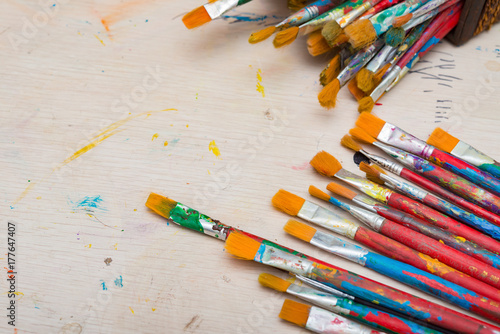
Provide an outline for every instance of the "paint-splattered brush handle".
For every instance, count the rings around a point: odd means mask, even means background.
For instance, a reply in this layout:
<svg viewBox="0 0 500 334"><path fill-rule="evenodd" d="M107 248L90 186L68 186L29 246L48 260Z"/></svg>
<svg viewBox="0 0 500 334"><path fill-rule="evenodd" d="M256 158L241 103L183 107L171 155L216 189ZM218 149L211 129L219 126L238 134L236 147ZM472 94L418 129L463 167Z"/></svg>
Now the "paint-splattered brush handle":
<svg viewBox="0 0 500 334"><path fill-rule="evenodd" d="M427 255L421 253L399 242L371 230L364 228L360 228L356 235L355 241L381 254L390 258L407 264L419 269L433 274L451 282L466 288L488 298L495 300L500 300L500 291L492 286L463 273Z"/></svg>
<svg viewBox="0 0 500 334"><path fill-rule="evenodd" d="M489 173L497 178L500 178L500 163L495 160L487 155L481 152L470 145L464 142L459 140L455 146L449 153L454 156L467 162L475 166L484 171Z"/></svg>
<svg viewBox="0 0 500 334"><path fill-rule="evenodd" d="M377 14L388 8L401 2L405 0L383 0L377 4L372 8L370 9L361 16L360 19L368 19Z"/></svg>
<svg viewBox="0 0 500 334"><path fill-rule="evenodd" d="M217 1L212 1L204 5L204 8L212 20L219 17L230 10L245 4L253 0L219 0Z"/></svg>
<svg viewBox="0 0 500 334"><path fill-rule="evenodd" d="M366 65L376 54L382 47L384 43L383 39L379 39L369 46L365 47L356 54L351 61L341 72L337 77L339 81L341 87L348 83L359 71L362 67Z"/></svg>
<svg viewBox="0 0 500 334"><path fill-rule="evenodd" d="M400 174L400 176L418 185L427 190L432 192L453 203L466 209L472 213L487 220L489 222L482 222L479 224L472 226L500 241L500 227L495 225L500 225L500 217L489 211L453 193L424 177L406 168L403 168Z"/></svg>
<svg viewBox="0 0 500 334"><path fill-rule="evenodd" d="M277 27L298 26L307 22L311 20L340 5L344 1L340 0L318 0L306 6L300 10L290 16L283 21L278 24Z"/></svg>
<svg viewBox="0 0 500 334"><path fill-rule="evenodd" d="M410 13L414 11L420 7L424 4L430 0L406 0L406 1L391 7L390 7L375 15L369 19L373 26L377 35L380 36L392 27L395 17L402 16Z"/></svg>

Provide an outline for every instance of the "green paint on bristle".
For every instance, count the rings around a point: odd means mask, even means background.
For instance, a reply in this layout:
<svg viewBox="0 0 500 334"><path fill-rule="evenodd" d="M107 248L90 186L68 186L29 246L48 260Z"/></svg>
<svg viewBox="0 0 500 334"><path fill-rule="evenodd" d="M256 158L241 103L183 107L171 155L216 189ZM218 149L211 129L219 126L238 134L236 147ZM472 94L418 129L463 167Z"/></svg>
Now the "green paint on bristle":
<svg viewBox="0 0 500 334"><path fill-rule="evenodd" d="M385 35L385 43L389 45L395 47L399 46L404 40L405 36L405 30L399 27L395 28L396 27L393 27L389 29Z"/></svg>
<svg viewBox="0 0 500 334"><path fill-rule="evenodd" d="M170 210L169 217L176 223L182 226L199 232L204 233L204 230L200 222L200 219L203 218L207 220L212 221L209 217L203 215L197 211L186 206L185 206L179 202L174 208Z"/></svg>

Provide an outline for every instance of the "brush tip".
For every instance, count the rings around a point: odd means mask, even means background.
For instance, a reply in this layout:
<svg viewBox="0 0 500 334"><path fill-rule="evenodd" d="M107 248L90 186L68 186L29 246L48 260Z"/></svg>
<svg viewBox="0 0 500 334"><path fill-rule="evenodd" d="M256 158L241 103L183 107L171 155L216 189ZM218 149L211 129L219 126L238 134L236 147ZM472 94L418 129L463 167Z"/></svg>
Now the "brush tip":
<svg viewBox="0 0 500 334"><path fill-rule="evenodd" d="M232 255L239 258L246 260L253 260L259 249L261 244L257 241L245 235L240 232L232 232L229 236L226 241L225 247L226 251Z"/></svg>
<svg viewBox="0 0 500 334"><path fill-rule="evenodd" d="M345 27L344 30L345 33L349 39L349 42L354 49L359 49L363 47L367 46L373 43L377 38L377 34L375 29L370 21L366 19L360 19Z"/></svg>
<svg viewBox="0 0 500 334"><path fill-rule="evenodd" d="M356 152L358 152L362 150L362 147L357 143L356 143L352 137L348 135L344 135L341 140L341 145Z"/></svg>
<svg viewBox="0 0 500 334"><path fill-rule="evenodd" d="M367 132L362 129L358 127L357 127L350 129L349 134L355 139L368 144L373 144L376 140L374 137L370 136Z"/></svg>
<svg viewBox="0 0 500 334"><path fill-rule="evenodd" d="M329 195L318 188L312 185L311 184L308 190L310 195L317 198L325 201L329 201L330 200L330 196Z"/></svg>
<svg viewBox="0 0 500 334"><path fill-rule="evenodd" d="M437 127L430 136L427 141L428 144L434 146L439 149L448 153L450 153L456 146L460 140L450 134L442 129Z"/></svg>
<svg viewBox="0 0 500 334"><path fill-rule="evenodd" d="M152 210L156 213L165 218L170 219L170 211L179 203L168 198L158 194L154 193L150 193L150 194L145 204L148 208Z"/></svg>
<svg viewBox="0 0 500 334"><path fill-rule="evenodd" d="M375 104L375 103L372 98L373 97L367 96L358 101L358 112L362 114L366 113L370 113L372 111Z"/></svg>
<svg viewBox="0 0 500 334"><path fill-rule="evenodd" d="M365 97L366 97L366 93L362 91L362 90L358 88L356 77L353 77L348 84L348 89L352 96L358 101Z"/></svg>
<svg viewBox="0 0 500 334"><path fill-rule="evenodd" d="M333 21L329 21L322 29L321 32L323 36L329 45L333 45L333 44L338 37L343 31L341 27L337 22L336 20L331 20Z"/></svg>
<svg viewBox="0 0 500 334"><path fill-rule="evenodd" d="M404 29L400 27L392 27L386 32L385 36L385 40L386 44L395 47L399 46L404 40L406 33Z"/></svg>
<svg viewBox="0 0 500 334"><path fill-rule="evenodd" d="M308 242L310 242L312 238L313 238L317 231L316 229L306 224L290 219L284 227L285 232L301 240Z"/></svg>
<svg viewBox="0 0 500 334"><path fill-rule="evenodd" d="M202 25L211 21L212 19L203 5L199 7L186 14L182 19L183 22L186 27L186 28L191 29L198 27Z"/></svg>
<svg viewBox="0 0 500 334"><path fill-rule="evenodd" d="M304 199L296 195L282 189L281 189L272 197L272 203L275 207L284 212L290 215L295 216L298 214L303 205L305 201Z"/></svg>
<svg viewBox="0 0 500 334"><path fill-rule="evenodd" d="M381 119L370 113L365 112L360 114L360 115L356 121L356 126L367 132L371 137L377 138L380 132L383 128L386 122Z"/></svg>
<svg viewBox="0 0 500 334"><path fill-rule="evenodd" d="M362 161L359 165L360 170L366 173L366 177L371 181L382 185L386 182L380 179L381 171L378 169Z"/></svg>
<svg viewBox="0 0 500 334"><path fill-rule="evenodd" d="M260 284L266 287L282 292L286 292L291 283L271 274L265 273L261 273L259 276L258 280Z"/></svg>
<svg viewBox="0 0 500 334"><path fill-rule="evenodd" d="M251 34L249 38L249 43L254 44L258 43L268 38L275 32L276 28L277 27L271 26Z"/></svg>
<svg viewBox="0 0 500 334"><path fill-rule="evenodd" d="M330 177L334 177L336 173L342 169L342 166L338 160L332 155L325 151L321 151L316 154L310 162L310 163L317 172L323 175Z"/></svg>
<svg viewBox="0 0 500 334"><path fill-rule="evenodd" d="M412 19L413 15L414 14L411 13L401 16L395 18L393 22L393 27L400 27L402 26Z"/></svg>
<svg viewBox="0 0 500 334"><path fill-rule="evenodd" d="M323 54L331 50L332 48L327 42L324 38L321 33L321 31L317 31L310 33L307 39L307 48L310 55L315 57L316 56Z"/></svg>
<svg viewBox="0 0 500 334"><path fill-rule="evenodd" d="M355 199L353 198L357 196L357 193L337 183L333 182L332 182L327 185L327 189L333 193L348 199L350 200Z"/></svg>
<svg viewBox="0 0 500 334"><path fill-rule="evenodd" d="M292 27L277 33L277 34L273 42L273 44L275 48L279 48L290 44L294 42L297 37L299 31L299 27Z"/></svg>
<svg viewBox="0 0 500 334"><path fill-rule="evenodd" d="M340 72L341 68L340 59L340 55L338 54L334 56L325 69L321 72L320 77L320 83L323 87L327 85L333 80L337 77Z"/></svg>
<svg viewBox="0 0 500 334"><path fill-rule="evenodd" d="M340 81L336 78L323 88L321 92L318 95L318 100L321 106L322 106L328 109L334 108L336 104L337 95L338 95L340 88Z"/></svg>
<svg viewBox="0 0 500 334"><path fill-rule="evenodd" d="M357 85L359 89L366 93L372 90L374 86L374 73L365 68L363 68L357 73L356 77Z"/></svg>
<svg viewBox="0 0 500 334"><path fill-rule="evenodd" d="M301 327L305 327L308 319L311 306L301 303L293 301L289 299L286 299L283 304L279 317L282 319L295 324Z"/></svg>

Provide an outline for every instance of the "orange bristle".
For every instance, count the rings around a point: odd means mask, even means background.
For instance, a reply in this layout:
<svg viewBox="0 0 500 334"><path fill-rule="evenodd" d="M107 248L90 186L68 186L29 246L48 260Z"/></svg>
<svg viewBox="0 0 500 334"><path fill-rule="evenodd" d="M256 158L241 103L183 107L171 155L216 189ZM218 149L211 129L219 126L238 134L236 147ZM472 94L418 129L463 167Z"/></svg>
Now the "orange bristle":
<svg viewBox="0 0 500 334"><path fill-rule="evenodd" d="M355 199L353 198L357 196L357 193L341 185L334 182L332 182L328 184L327 189L328 190L338 195L348 199L350 200Z"/></svg>
<svg viewBox="0 0 500 334"><path fill-rule="evenodd" d="M400 27L402 26L412 19L413 15L414 14L411 13L401 16L395 18L393 22L393 27Z"/></svg>
<svg viewBox="0 0 500 334"><path fill-rule="evenodd" d="M375 103L372 98L373 97L367 96L358 101L358 112L362 114L365 113L369 113L372 111L375 104Z"/></svg>
<svg viewBox="0 0 500 334"><path fill-rule="evenodd" d="M316 171L323 175L330 177L334 177L336 173L342 169L342 166L338 160L332 155L325 151L321 151L316 154L310 162L310 163Z"/></svg>
<svg viewBox="0 0 500 334"><path fill-rule="evenodd" d="M344 31L348 38L350 43L354 49L360 49L373 43L377 38L377 34L375 29L370 21L366 19L360 19L345 27Z"/></svg>
<svg viewBox="0 0 500 334"><path fill-rule="evenodd" d="M370 89L370 91L374 88L379 85L382 80L384 75L391 66L391 64L389 63L385 65L375 73L373 80L373 85Z"/></svg>
<svg viewBox="0 0 500 334"><path fill-rule="evenodd" d="M301 9L306 6L307 0L288 0L288 8L293 11L297 11Z"/></svg>
<svg viewBox="0 0 500 334"><path fill-rule="evenodd" d="M358 101L365 97L366 97L366 93L359 89L357 85L357 81L355 77L353 78L352 78L348 84L348 89L355 99Z"/></svg>
<svg viewBox="0 0 500 334"><path fill-rule="evenodd" d="M358 152L363 149L362 148L358 143L356 143L352 137L348 135L344 135L341 140L341 145L356 152Z"/></svg>
<svg viewBox="0 0 500 334"><path fill-rule="evenodd" d="M186 14L182 19L183 22L188 29L192 29L200 26L211 21L212 19L209 15L204 6L201 6L197 8Z"/></svg>
<svg viewBox="0 0 500 334"><path fill-rule="evenodd" d="M329 45L333 45L338 37L339 35L343 33L343 30L336 20L332 20L327 23L322 29L322 34L325 39Z"/></svg>
<svg viewBox="0 0 500 334"><path fill-rule="evenodd" d="M340 72L341 68L340 59L340 55L338 54L334 56L325 69L321 72L320 77L320 81L321 85L325 86L327 85L333 80L337 77Z"/></svg>
<svg viewBox="0 0 500 334"><path fill-rule="evenodd" d="M356 77L357 83L357 87L361 90L366 93L368 92L373 88L374 84L374 73L370 71L365 68L363 68L357 73Z"/></svg>
<svg viewBox="0 0 500 334"><path fill-rule="evenodd" d="M308 190L310 195L317 198L328 202L330 200L330 196L326 193L322 191L318 188L312 185L311 185Z"/></svg>
<svg viewBox="0 0 500 334"><path fill-rule="evenodd" d="M282 319L295 324L301 327L305 327L308 319L311 306L301 303L293 301L289 299L285 299L279 317Z"/></svg>
<svg viewBox="0 0 500 334"><path fill-rule="evenodd" d="M437 127L430 136L427 141L428 144L434 146L439 149L448 153L452 151L460 141L460 140L451 135L442 129Z"/></svg>
<svg viewBox="0 0 500 334"><path fill-rule="evenodd" d="M273 275L266 273L261 273L258 279L259 283L266 287L282 292L286 292L291 283Z"/></svg>
<svg viewBox="0 0 500 334"><path fill-rule="evenodd" d="M272 203L275 207L288 214L294 216L298 214L303 205L305 201L304 199L287 191L281 189L272 197Z"/></svg>
<svg viewBox="0 0 500 334"><path fill-rule="evenodd" d="M371 136L375 138L377 138L380 132L384 126L386 122L370 113L362 113L357 119L355 124L359 127L365 131Z"/></svg>
<svg viewBox="0 0 500 334"><path fill-rule="evenodd" d="M332 49L321 34L321 31L316 31L312 33L308 36L307 43L307 48L309 53L313 56L317 56L325 53L331 50Z"/></svg>
<svg viewBox="0 0 500 334"><path fill-rule="evenodd" d="M321 106L330 109L330 108L334 108L336 104L336 100L338 93L340 89L340 81L337 79L335 79L332 81L322 89L322 90L318 95L318 100Z"/></svg>
<svg viewBox="0 0 500 334"><path fill-rule="evenodd" d="M377 140L371 136L365 131L358 127L355 128L352 128L349 132L350 135L354 137L356 140L369 144L372 144Z"/></svg>
<svg viewBox="0 0 500 334"><path fill-rule="evenodd" d="M307 242L310 242L316 233L316 229L310 226L300 222L293 220L289 220L285 226L284 225L284 230L289 234L297 238Z"/></svg>
<svg viewBox="0 0 500 334"><path fill-rule="evenodd" d="M367 179L371 181L382 185L386 182L380 179L380 174L381 174L380 170L376 169L364 162L361 162L359 166L360 170L366 173L366 175Z"/></svg>
<svg viewBox="0 0 500 334"><path fill-rule="evenodd" d="M348 42L349 41L349 37L344 33L342 33L330 44L329 45L333 46L331 47L338 46L339 46L343 44Z"/></svg>
<svg viewBox="0 0 500 334"><path fill-rule="evenodd" d="M279 48L290 44L294 42L297 37L299 31L299 27L292 27L277 33L277 34L273 42L273 44L275 48Z"/></svg>
<svg viewBox="0 0 500 334"><path fill-rule="evenodd" d="M249 43L254 44L258 43L270 37L276 31L276 27L272 26L271 26L251 34L249 38Z"/></svg>
<svg viewBox="0 0 500 334"><path fill-rule="evenodd" d="M232 232L229 236L226 241L225 248L227 252L236 257L247 260L253 260L259 249L261 245L261 243L245 235L240 232Z"/></svg>
<svg viewBox="0 0 500 334"><path fill-rule="evenodd" d="M170 211L179 203L168 198L151 192L145 204L148 208L152 210L156 213L165 218L170 219Z"/></svg>

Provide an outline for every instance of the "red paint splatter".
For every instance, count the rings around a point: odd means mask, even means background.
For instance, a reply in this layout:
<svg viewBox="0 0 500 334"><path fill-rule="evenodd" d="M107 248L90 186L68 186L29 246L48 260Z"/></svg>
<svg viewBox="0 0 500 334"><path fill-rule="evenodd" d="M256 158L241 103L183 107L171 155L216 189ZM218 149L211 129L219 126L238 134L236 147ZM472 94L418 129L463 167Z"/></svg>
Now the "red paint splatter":
<svg viewBox="0 0 500 334"><path fill-rule="evenodd" d="M306 169L311 168L311 164L310 166L309 162L304 162L303 164L296 166L292 166L291 169L299 171L305 170Z"/></svg>
<svg viewBox="0 0 500 334"><path fill-rule="evenodd" d="M376 103L374 104L378 106L383 105L382 103Z"/></svg>
<svg viewBox="0 0 500 334"><path fill-rule="evenodd" d="M341 319L335 318L333 322L333 323L338 325L343 323L343 321L339 320Z"/></svg>

